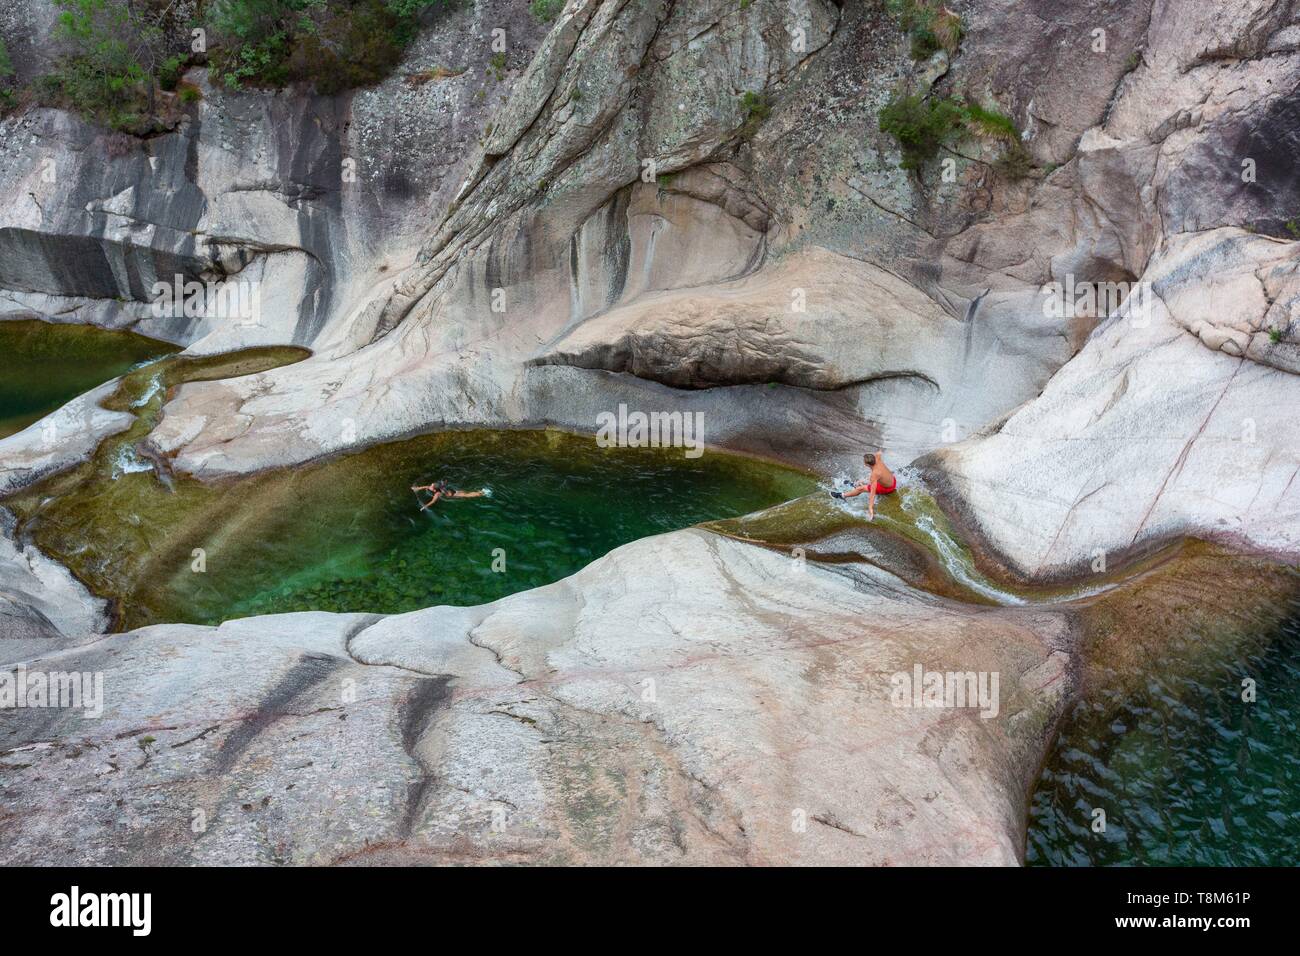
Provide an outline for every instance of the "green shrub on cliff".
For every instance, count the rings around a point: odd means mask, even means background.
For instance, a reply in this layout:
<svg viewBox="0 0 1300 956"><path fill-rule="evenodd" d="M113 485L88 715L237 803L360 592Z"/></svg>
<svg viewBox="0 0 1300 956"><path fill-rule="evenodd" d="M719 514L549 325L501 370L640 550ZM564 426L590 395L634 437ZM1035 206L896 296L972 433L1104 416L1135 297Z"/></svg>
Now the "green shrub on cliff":
<svg viewBox="0 0 1300 956"><path fill-rule="evenodd" d="M532 0L529 9L534 18L542 22L551 22L563 11L565 0Z"/></svg>
<svg viewBox="0 0 1300 956"><path fill-rule="evenodd" d="M401 18L416 19L427 9L434 6L445 6L453 0L386 0L386 5L393 14Z"/></svg>
<svg viewBox="0 0 1300 956"><path fill-rule="evenodd" d="M59 11L53 32L60 48L50 71L33 81L33 91L43 102L80 112L87 119L117 130L140 134L165 128L168 118L175 118L167 98L159 96L159 90L174 90L190 60L188 24L172 0L53 0Z"/></svg>
<svg viewBox="0 0 1300 956"><path fill-rule="evenodd" d="M212 39L211 61L216 77L234 90L245 86L280 87L301 81L321 93L331 94L355 87L373 85L391 72L401 58L403 48L416 35L416 19L430 7L445 5L450 0L214 0L207 6L206 23Z"/></svg>
<svg viewBox="0 0 1300 956"><path fill-rule="evenodd" d="M12 106L14 102L14 93L9 87L10 78L15 72L5 43L0 37L0 112Z"/></svg>
<svg viewBox="0 0 1300 956"><path fill-rule="evenodd" d="M78 111L89 119L119 130L132 130L144 123L151 114L155 95L152 77L145 64L159 58L162 42L161 31L121 0L55 0L60 12L55 25L55 35L64 45L66 52L59 58L53 71L41 78L41 93L58 104Z"/></svg>
<svg viewBox="0 0 1300 956"><path fill-rule="evenodd" d="M901 165L903 169L916 170L926 161L933 158L944 144L956 138L962 132L964 115L961 106L954 100L947 98L928 99L924 94L900 92L882 110L879 116L879 129L895 137L903 154Z"/></svg>
<svg viewBox="0 0 1300 956"><path fill-rule="evenodd" d="M995 171L1004 179L1019 180L1029 176L1033 168L1032 157L1023 144L1019 128L1011 117L994 109L986 108L976 103L968 103L964 107L967 131L974 135L985 139L994 140L1002 144L1001 152L992 164Z"/></svg>
<svg viewBox="0 0 1300 956"><path fill-rule="evenodd" d="M951 54L956 52L965 33L960 16L937 0L887 0L887 8L902 28L911 37L911 54L915 60L926 59L940 48Z"/></svg>
<svg viewBox="0 0 1300 956"><path fill-rule="evenodd" d="M900 167L916 171L927 161L934 158L943 146L967 135L994 140L1003 145L992 165L1003 178L1022 179L1029 175L1033 167L1032 158L1023 144L1019 130L1012 118L998 111L951 97L940 97L900 90L879 114L879 129L895 137L903 156Z"/></svg>
<svg viewBox="0 0 1300 956"><path fill-rule="evenodd" d="M1032 156L1026 148L1018 141L1007 143L1003 151L994 161L992 165L996 173L1005 179L1012 180L1019 180L1027 178L1032 174L1034 167Z"/></svg>
<svg viewBox="0 0 1300 956"><path fill-rule="evenodd" d="M963 108L968 125L972 132L983 137L1008 142L1020 142L1020 132L1012 118L996 110L987 108L975 103L968 103Z"/></svg>
<svg viewBox="0 0 1300 956"><path fill-rule="evenodd" d="M740 98L740 104L745 117L740 133L741 138L745 140L752 139L763 122L770 116L772 109L771 103L766 93L759 91L745 91Z"/></svg>

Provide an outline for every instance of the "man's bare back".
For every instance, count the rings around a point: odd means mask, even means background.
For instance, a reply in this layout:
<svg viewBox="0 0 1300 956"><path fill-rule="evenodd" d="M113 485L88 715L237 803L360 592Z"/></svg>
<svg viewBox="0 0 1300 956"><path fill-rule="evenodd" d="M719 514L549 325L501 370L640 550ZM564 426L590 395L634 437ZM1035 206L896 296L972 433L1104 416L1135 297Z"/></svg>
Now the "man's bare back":
<svg viewBox="0 0 1300 956"><path fill-rule="evenodd" d="M846 492L830 492L834 498L851 498L865 493L869 494L869 519L874 519L874 506L877 495L893 494L897 486L896 475L883 463L883 452L878 450L875 454L868 453L863 456L864 463L870 469L868 477L863 481L856 483L852 489Z"/></svg>

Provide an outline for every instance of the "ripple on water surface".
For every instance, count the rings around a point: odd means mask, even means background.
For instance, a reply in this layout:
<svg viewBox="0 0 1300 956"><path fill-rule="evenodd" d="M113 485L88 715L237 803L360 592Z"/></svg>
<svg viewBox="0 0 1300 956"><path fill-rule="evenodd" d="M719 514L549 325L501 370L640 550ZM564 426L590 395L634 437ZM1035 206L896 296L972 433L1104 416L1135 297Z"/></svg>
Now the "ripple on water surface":
<svg viewBox="0 0 1300 956"><path fill-rule="evenodd" d="M1037 865L1294 865L1300 861L1300 606L1293 600L1291 615L1271 639L1261 639L1228 660L1198 664L1190 670L1151 672L1137 690L1104 692L1073 707L1032 797L1026 860ZM1094 808L1105 809L1105 832L1092 831ZM1243 680L1254 680L1255 702L1243 701Z"/></svg>

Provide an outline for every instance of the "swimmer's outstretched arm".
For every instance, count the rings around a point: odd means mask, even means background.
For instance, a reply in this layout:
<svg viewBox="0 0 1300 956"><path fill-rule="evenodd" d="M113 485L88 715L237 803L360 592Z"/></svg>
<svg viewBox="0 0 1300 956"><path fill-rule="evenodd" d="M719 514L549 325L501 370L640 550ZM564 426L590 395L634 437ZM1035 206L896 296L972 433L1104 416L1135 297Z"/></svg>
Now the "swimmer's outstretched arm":
<svg viewBox="0 0 1300 956"><path fill-rule="evenodd" d="M434 491L431 499L419 508L421 511L425 510L437 502L442 496L442 491Z"/></svg>

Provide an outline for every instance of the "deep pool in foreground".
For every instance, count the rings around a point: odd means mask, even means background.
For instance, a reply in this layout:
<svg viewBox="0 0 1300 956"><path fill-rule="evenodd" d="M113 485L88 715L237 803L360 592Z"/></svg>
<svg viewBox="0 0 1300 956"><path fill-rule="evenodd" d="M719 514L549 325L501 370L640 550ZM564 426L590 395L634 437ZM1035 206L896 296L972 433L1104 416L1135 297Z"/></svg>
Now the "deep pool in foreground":
<svg viewBox="0 0 1300 956"><path fill-rule="evenodd" d="M1278 627L1269 625L1225 657L1196 654L1214 636L1188 631L1183 646L1169 649L1173 660L1196 663L1153 669L1137 687L1104 689L1077 703L1067 717L1032 798L1026 860L1030 865L1295 866L1300 861L1300 606L1293 599L1290 616ZM1105 829L1093 829L1097 809L1105 810ZM1254 700L1242 699L1252 689Z"/></svg>

